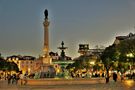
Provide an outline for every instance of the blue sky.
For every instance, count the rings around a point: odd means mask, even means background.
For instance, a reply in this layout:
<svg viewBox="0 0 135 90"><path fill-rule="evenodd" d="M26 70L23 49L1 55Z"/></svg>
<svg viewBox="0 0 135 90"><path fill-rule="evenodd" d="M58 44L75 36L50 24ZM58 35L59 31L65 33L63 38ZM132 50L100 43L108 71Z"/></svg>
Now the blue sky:
<svg viewBox="0 0 135 90"><path fill-rule="evenodd" d="M90 48L94 48L94 46L99 45L107 46L112 44L114 40L117 35L126 35L130 32L131 32L135 33L134 27L135 25L135 0L0 0L0 52L5 56L16 54L37 56L42 54L43 44L43 32L44 10L48 9L50 25L49 29L50 41L50 51L52 51L60 53L60 51L56 48L60 46L62 40L63 42L64 40L66 46L68 47L68 50L66 50L67 55L74 57L78 56L78 45L81 43L88 43L90 46Z"/></svg>

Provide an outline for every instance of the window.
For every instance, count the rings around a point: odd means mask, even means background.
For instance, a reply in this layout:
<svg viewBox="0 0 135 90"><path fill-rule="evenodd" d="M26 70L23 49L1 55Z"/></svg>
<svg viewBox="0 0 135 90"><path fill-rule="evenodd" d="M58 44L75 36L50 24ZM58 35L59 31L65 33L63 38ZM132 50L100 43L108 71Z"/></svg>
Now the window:
<svg viewBox="0 0 135 90"><path fill-rule="evenodd" d="M19 60L17 57L16 60Z"/></svg>

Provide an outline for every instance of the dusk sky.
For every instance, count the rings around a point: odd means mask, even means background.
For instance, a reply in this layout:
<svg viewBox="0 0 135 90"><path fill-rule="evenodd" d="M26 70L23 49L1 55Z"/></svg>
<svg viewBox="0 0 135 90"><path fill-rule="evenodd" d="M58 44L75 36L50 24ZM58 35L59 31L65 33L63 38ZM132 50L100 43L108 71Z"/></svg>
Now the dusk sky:
<svg viewBox="0 0 135 90"><path fill-rule="evenodd" d="M135 33L135 28L134 30L135 22L135 0L0 0L0 52L3 56L18 55L18 54L23 55L30 55L35 56L42 55L43 43L43 32L44 10L48 8L48 15L50 23L49 29L50 41L50 51L61 53L59 52L61 51L56 48L60 46L62 40L63 41L65 42L65 46L69 47L66 51L67 56L76 57L79 55L78 52L79 44L85 44L85 43L90 45L90 48L93 48L97 45L109 46L110 45L114 42L116 36L121 35L126 35L130 33L131 32Z"/></svg>

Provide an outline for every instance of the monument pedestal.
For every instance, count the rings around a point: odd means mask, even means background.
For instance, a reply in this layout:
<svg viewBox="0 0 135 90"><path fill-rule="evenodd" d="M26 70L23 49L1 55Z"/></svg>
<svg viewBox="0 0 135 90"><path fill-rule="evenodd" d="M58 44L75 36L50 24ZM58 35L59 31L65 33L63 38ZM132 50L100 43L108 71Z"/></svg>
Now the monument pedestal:
<svg viewBox="0 0 135 90"><path fill-rule="evenodd" d="M41 73L40 78L54 78L56 74L55 71L54 67L52 66L54 65L50 65L44 64L42 65L41 66Z"/></svg>
<svg viewBox="0 0 135 90"><path fill-rule="evenodd" d="M55 76L55 70L53 66L52 64L51 66L51 61L53 60L49 57L47 58L43 58L43 64L41 66L41 78L50 78Z"/></svg>

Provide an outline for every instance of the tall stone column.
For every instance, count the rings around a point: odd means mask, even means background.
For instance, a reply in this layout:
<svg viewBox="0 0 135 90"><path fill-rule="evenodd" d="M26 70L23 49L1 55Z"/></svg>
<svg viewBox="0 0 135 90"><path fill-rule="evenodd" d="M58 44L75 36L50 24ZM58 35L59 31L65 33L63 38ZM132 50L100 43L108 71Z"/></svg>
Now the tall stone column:
<svg viewBox="0 0 135 90"><path fill-rule="evenodd" d="M50 63L49 50L49 26L50 22L48 20L48 11L46 9L44 12L45 16L44 23L43 21L44 31L44 44L43 53L44 51L43 59L43 63L46 64L50 64L51 62Z"/></svg>

